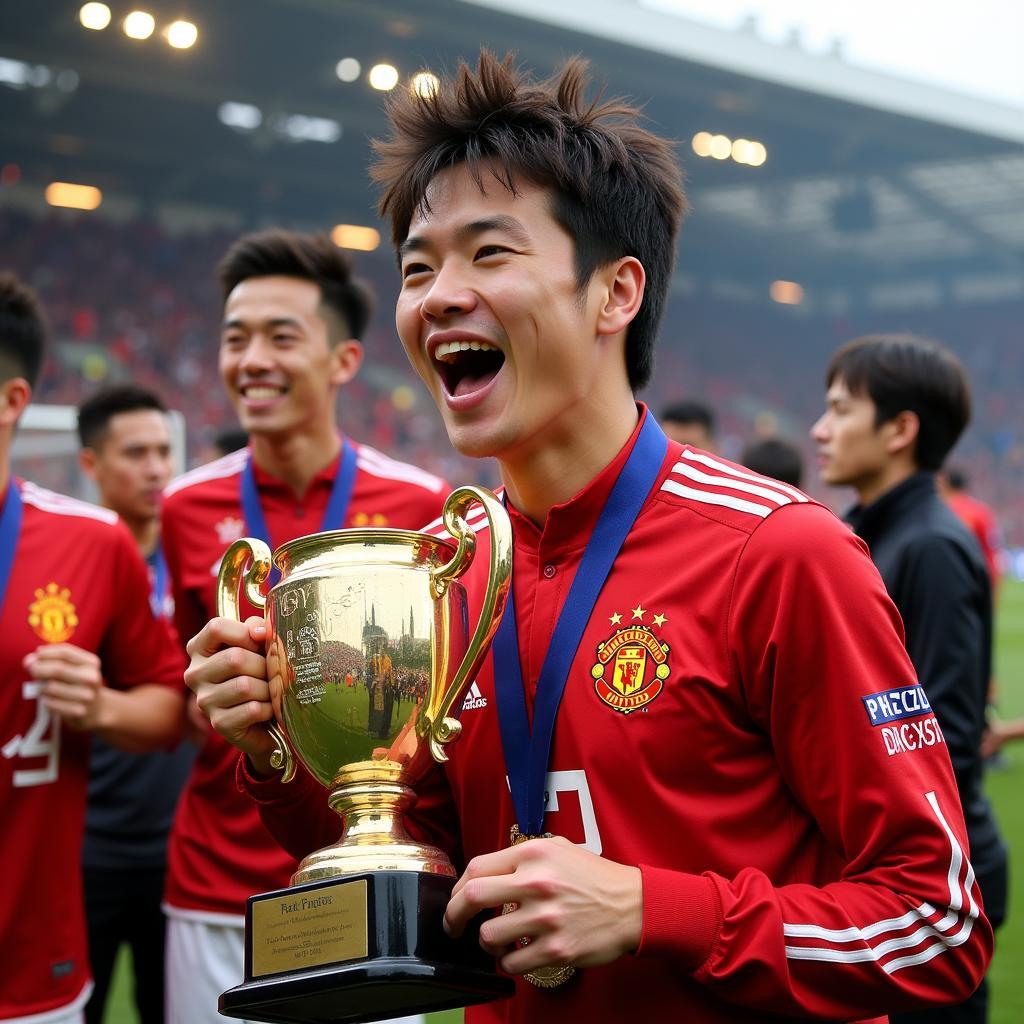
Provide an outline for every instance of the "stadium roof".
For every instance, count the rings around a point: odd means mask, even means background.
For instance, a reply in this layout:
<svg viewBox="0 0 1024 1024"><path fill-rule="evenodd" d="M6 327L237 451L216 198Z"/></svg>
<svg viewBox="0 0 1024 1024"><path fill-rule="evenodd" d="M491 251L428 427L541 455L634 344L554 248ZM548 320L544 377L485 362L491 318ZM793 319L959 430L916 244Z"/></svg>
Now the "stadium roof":
<svg viewBox="0 0 1024 1024"><path fill-rule="evenodd" d="M750 33L714 29L624 0L430 0L270 0L190 5L201 36L192 51L173 51L157 38L131 42L115 27L93 33L79 26L77 0L7 0L0 10L0 164L18 164L22 182L0 191L0 200L38 203L48 180L87 182L105 190L105 209L230 217L239 223L374 224L373 197L366 176L370 137L383 132L382 95L369 87L364 72L379 60L399 68L404 84L414 70L449 68L484 44L499 52L511 50L544 75L572 53L585 54L610 90L640 98L655 128L680 140L694 211L685 230L678 288L687 291L707 283L762 294L774 278L799 281L820 308L837 312L856 303L926 304L1024 297L1024 113L845 65L838 57L819 57L762 42ZM698 132L763 143L768 157L760 167L696 156L689 141ZM341 129L336 142L287 141L288 131L319 130L333 122ZM157 0L145 5L162 25L182 14L179 0ZM350 84L339 81L334 68L343 56L359 59L364 75ZM233 128L217 116L226 101L243 105ZM259 111L259 126L242 128L254 107Z"/></svg>

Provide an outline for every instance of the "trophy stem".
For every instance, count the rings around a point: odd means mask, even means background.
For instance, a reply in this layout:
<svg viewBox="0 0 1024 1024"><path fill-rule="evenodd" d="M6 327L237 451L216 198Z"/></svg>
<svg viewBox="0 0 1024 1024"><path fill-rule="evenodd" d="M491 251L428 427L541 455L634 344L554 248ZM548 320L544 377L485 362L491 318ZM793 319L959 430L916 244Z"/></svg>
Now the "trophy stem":
<svg viewBox="0 0 1024 1024"><path fill-rule="evenodd" d="M455 870L446 854L436 847L415 841L406 831L403 816L416 800L413 789L399 781L403 765L392 761L363 761L344 766L335 777L328 803L343 819L343 834L337 843L314 852L304 858L290 881L293 886L361 872L384 870L408 870L455 877Z"/></svg>

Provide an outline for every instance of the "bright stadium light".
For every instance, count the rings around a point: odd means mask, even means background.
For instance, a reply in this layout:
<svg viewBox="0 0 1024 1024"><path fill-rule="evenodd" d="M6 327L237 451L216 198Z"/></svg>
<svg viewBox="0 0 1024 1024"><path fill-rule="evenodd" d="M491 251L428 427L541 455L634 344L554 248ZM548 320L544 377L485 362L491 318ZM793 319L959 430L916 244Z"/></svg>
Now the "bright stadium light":
<svg viewBox="0 0 1024 1024"><path fill-rule="evenodd" d="M432 73L428 72L419 72L412 77L410 84L412 91L421 98L428 99L434 96L437 92L440 85L440 81L438 77Z"/></svg>
<svg viewBox="0 0 1024 1024"><path fill-rule="evenodd" d="M798 305L802 303L804 296L804 290L801 285L793 281L777 280L770 285L769 293L772 300L778 304Z"/></svg>
<svg viewBox="0 0 1024 1024"><path fill-rule="evenodd" d="M93 186L64 182L52 182L45 190L44 195L46 202L51 206L85 210L94 210L102 203L102 194L100 189Z"/></svg>
<svg viewBox="0 0 1024 1024"><path fill-rule="evenodd" d="M229 101L221 104L218 109L218 118L225 126L245 131L252 131L259 127L263 121L262 113L259 108L250 104Z"/></svg>
<svg viewBox="0 0 1024 1024"><path fill-rule="evenodd" d="M747 163L751 166L757 167L763 165L767 158L767 151L765 146L759 142L755 141L750 143L750 148L748 154Z"/></svg>
<svg viewBox="0 0 1024 1024"><path fill-rule="evenodd" d="M288 140L298 142L309 141L325 143L334 143L341 137L342 127L337 121L327 118L297 114L286 114L275 125L276 130Z"/></svg>
<svg viewBox="0 0 1024 1024"><path fill-rule="evenodd" d="M349 56L338 61L336 65L335 72L339 80L346 83L357 81L361 73L361 63L356 59Z"/></svg>
<svg viewBox="0 0 1024 1024"><path fill-rule="evenodd" d="M399 71L393 65L383 63L372 66L368 77L370 86L379 91L389 91L395 88L399 80Z"/></svg>
<svg viewBox="0 0 1024 1024"><path fill-rule="evenodd" d="M196 25L186 20L176 20L167 26L164 32L167 43L173 48L182 50L191 48L196 43L198 36L198 29Z"/></svg>
<svg viewBox="0 0 1024 1024"><path fill-rule="evenodd" d="M110 24L112 16L110 8L106 4L98 2L88 2L81 7L79 13L79 19L82 26L87 29L98 31L105 29Z"/></svg>
<svg viewBox="0 0 1024 1024"><path fill-rule="evenodd" d="M380 244L380 232L372 227L344 224L338 224L331 232L332 241L340 248L362 251L374 251Z"/></svg>
<svg viewBox="0 0 1024 1024"><path fill-rule="evenodd" d="M127 15L123 22L123 31L127 37L137 40L144 40L149 38L155 30L155 19L151 13L140 10L134 10Z"/></svg>
<svg viewBox="0 0 1024 1024"><path fill-rule="evenodd" d="M713 135L709 143L709 152L711 157L718 160L726 160L731 156L732 150L732 141L726 135Z"/></svg>
<svg viewBox="0 0 1024 1024"><path fill-rule="evenodd" d="M691 141L692 148L695 154L701 157L709 157L711 152L710 146L712 137L710 132L702 131L695 134Z"/></svg>
<svg viewBox="0 0 1024 1024"><path fill-rule="evenodd" d="M748 165L752 144L749 140L741 138L733 141L731 151L732 158L735 162Z"/></svg>

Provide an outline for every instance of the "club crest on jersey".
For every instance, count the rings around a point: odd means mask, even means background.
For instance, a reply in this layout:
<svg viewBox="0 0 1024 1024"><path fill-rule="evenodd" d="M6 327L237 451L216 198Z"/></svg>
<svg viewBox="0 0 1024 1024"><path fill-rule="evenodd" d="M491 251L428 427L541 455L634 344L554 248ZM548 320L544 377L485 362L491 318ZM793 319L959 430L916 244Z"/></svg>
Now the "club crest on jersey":
<svg viewBox="0 0 1024 1024"><path fill-rule="evenodd" d="M233 516L228 516L216 523L214 527L219 543L228 545L241 538L245 535L245 523L243 519Z"/></svg>
<svg viewBox="0 0 1024 1024"><path fill-rule="evenodd" d="M618 628L608 639L597 645L597 660L591 670L597 696L612 709L627 715L635 711L646 708L662 691L671 670L668 660L670 649L642 620L647 611L639 605L633 611L633 618L641 623ZM666 620L665 615L656 615L653 622L660 627ZM622 619L622 614L616 613L611 616L612 625L617 625Z"/></svg>
<svg viewBox="0 0 1024 1024"><path fill-rule="evenodd" d="M36 600L29 605L28 623L37 635L46 643L60 643L70 639L79 623L75 606L70 599L70 590L52 581L44 588L37 588L34 593Z"/></svg>

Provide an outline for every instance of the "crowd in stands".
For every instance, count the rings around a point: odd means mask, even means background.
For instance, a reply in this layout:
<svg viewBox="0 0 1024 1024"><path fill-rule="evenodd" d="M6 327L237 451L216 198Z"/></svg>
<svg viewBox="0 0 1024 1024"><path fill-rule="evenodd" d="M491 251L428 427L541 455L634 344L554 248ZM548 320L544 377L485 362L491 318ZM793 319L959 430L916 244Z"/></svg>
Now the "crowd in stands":
<svg viewBox="0 0 1024 1024"><path fill-rule="evenodd" d="M936 338L959 354L971 377L975 397L974 420L953 457L968 473L972 493L995 507L1008 545L1024 547L1024 367L1024 348L1014 341L1020 319L1007 304L865 314L841 319L796 315L788 308L735 305L698 296L670 301L663 328L655 382L642 397L656 409L682 395L700 394L718 413L721 454L736 459L750 438L778 433L802 443L808 457L807 490L840 508L850 496L823 491L816 483L807 429L821 411L826 357L842 340L873 331L907 330ZM6 265L37 289L47 310L55 343L36 400L46 403L77 404L100 383L130 380L155 390L186 416L190 456L194 459L218 431L233 424L234 416L216 377L221 303L212 270L238 231L223 228L177 235L144 221L117 223L99 216L35 215L0 207L0 233ZM356 255L357 268L374 284L379 305L366 339L367 362L357 379L343 390L341 421L359 439L457 483L481 477L481 467L454 454L435 410L408 366L394 332L392 313L399 282L390 251Z"/></svg>

